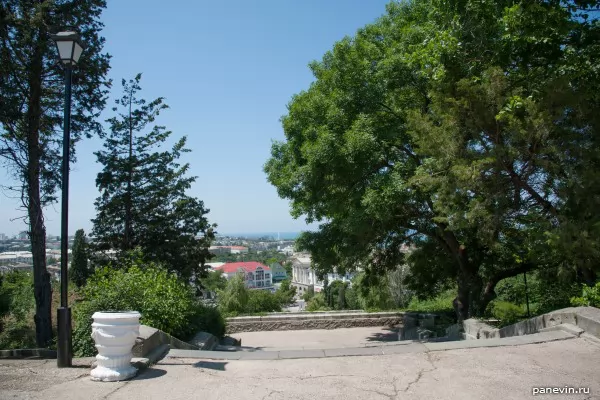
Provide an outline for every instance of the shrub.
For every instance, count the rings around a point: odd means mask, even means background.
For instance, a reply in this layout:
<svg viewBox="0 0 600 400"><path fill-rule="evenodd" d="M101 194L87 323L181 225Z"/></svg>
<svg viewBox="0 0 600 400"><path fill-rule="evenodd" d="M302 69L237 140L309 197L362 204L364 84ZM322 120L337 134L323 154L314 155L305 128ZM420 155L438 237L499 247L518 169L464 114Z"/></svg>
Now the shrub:
<svg viewBox="0 0 600 400"><path fill-rule="evenodd" d="M74 354L78 356L92 356L95 352L91 336L92 314L97 311L112 311L135 310L141 313L140 323L154 327L183 340L187 339L197 331L201 325L203 330L220 332L224 329L222 320L215 316L215 312L200 304L190 286L159 266L151 265L142 270L135 265L127 269L117 270L105 267L96 271L81 292L82 300L76 303L74 309L75 328L73 334L73 344ZM214 323L219 325L211 328L207 324Z"/></svg>
<svg viewBox="0 0 600 400"><path fill-rule="evenodd" d="M571 304L574 306L587 306L596 307L600 308L600 281L595 286L591 287L586 285L583 286L582 291L582 295L579 297L571 297Z"/></svg>
<svg viewBox="0 0 600 400"><path fill-rule="evenodd" d="M285 306L292 303L296 295L296 287L291 286L291 281L288 279L282 281L280 287L276 292L276 296L278 297L280 305Z"/></svg>
<svg viewBox="0 0 600 400"><path fill-rule="evenodd" d="M415 298L410 302L407 308L408 310L417 312L434 313L438 313L453 312L453 300L455 299L457 291L455 287L454 289L449 289L442 292L437 296L430 299L422 300Z"/></svg>
<svg viewBox="0 0 600 400"><path fill-rule="evenodd" d="M327 305L325 297L322 293L316 293L308 303L306 306L306 311L314 312L315 311L329 311L330 309Z"/></svg>
<svg viewBox="0 0 600 400"><path fill-rule="evenodd" d="M523 313L523 309L519 306L509 302L501 301L495 301L491 303L491 312L494 318L499 319L501 322L500 326L505 326L513 324L517 322L522 319Z"/></svg>
<svg viewBox="0 0 600 400"><path fill-rule="evenodd" d="M18 318L13 314L9 314L2 318L0 322L4 328L0 333L0 349L12 349L37 348L36 341L35 327L32 319L34 314L33 310L23 318Z"/></svg>
<svg viewBox="0 0 600 400"><path fill-rule="evenodd" d="M309 302L315 295L314 288L311 286L309 286L307 291L302 295L302 299L307 302Z"/></svg>
<svg viewBox="0 0 600 400"><path fill-rule="evenodd" d="M249 290L249 298L247 306L244 313L250 313L273 312L281 311L281 304L279 296L266 290Z"/></svg>
<svg viewBox="0 0 600 400"><path fill-rule="evenodd" d="M210 333L218 337L223 337L226 332L226 323L225 319L220 311L217 307L198 304L192 321L196 331L201 331Z"/></svg>
<svg viewBox="0 0 600 400"><path fill-rule="evenodd" d="M33 286L33 281L31 273L22 271L12 271L0 277L0 349L31 348L36 348L35 326L34 322L35 304Z"/></svg>
<svg viewBox="0 0 600 400"><path fill-rule="evenodd" d="M350 287L345 291L345 296L346 308L351 310L355 310L360 308L357 291L354 288Z"/></svg>
<svg viewBox="0 0 600 400"><path fill-rule="evenodd" d="M577 284L558 280L554 282L545 282L541 283L535 296L533 301L536 305L534 312L539 315L559 309L565 308L571 306L571 299L581 293L580 288Z"/></svg>

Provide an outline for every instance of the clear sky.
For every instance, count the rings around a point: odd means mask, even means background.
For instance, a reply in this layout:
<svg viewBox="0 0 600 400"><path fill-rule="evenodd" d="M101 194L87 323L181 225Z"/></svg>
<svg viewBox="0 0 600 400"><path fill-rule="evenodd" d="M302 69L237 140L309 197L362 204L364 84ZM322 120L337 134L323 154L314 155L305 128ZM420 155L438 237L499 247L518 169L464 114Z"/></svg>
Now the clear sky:
<svg viewBox="0 0 600 400"><path fill-rule="evenodd" d="M235 0L228 1L183 0L109 0L107 9L103 13L105 48L112 56L110 76L114 82L112 93L119 94L121 78L132 78L138 72L143 73L141 96L147 99L163 96L170 107L156 122L173 131L173 140L187 134L190 152L181 159L190 163L190 173L199 177L189 193L203 200L210 210L209 220L218 224L219 233L247 232L296 231L313 228L300 219L294 220L289 214L289 202L279 198L274 187L268 183L262 168L269 156L271 140L284 138L279 120L293 94L308 88L313 78L307 66L310 61L318 59L339 40L383 14L388 0ZM95 213L94 200L99 195L94 182L100 168L93 153L102 146L98 139L80 142L77 149L77 161L71 171L69 226L70 235L79 227L89 231ZM10 221L19 215L18 202L0 195L0 233L14 234L27 228L21 221ZM49 234L60 234L60 203L46 209L46 226Z"/></svg>

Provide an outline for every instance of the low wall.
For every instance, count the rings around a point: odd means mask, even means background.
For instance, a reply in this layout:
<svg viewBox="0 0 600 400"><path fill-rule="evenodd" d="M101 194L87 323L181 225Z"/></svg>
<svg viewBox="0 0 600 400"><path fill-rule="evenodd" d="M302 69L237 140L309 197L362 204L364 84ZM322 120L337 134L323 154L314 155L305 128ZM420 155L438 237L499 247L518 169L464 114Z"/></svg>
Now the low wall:
<svg viewBox="0 0 600 400"><path fill-rule="evenodd" d="M462 322L466 340L475 339L500 338L525 335L537 333L544 329L563 324L571 324L577 326L589 334L600 338L600 309L592 307L572 307L558 310L545 314L511 325L499 329L490 326L481 321L474 319L469 319Z"/></svg>
<svg viewBox="0 0 600 400"><path fill-rule="evenodd" d="M182 341L160 330L144 325L140 325L140 333L132 350L134 357L144 357L154 349L162 345L169 345L170 348L175 349L195 350L199 350L199 347Z"/></svg>
<svg viewBox="0 0 600 400"><path fill-rule="evenodd" d="M357 312L348 312L330 313L313 313L275 314L265 316L237 317L227 319L227 333L251 332L260 331L306 330L311 329L332 329L357 327L394 326L402 324L404 313L392 312L375 313Z"/></svg>

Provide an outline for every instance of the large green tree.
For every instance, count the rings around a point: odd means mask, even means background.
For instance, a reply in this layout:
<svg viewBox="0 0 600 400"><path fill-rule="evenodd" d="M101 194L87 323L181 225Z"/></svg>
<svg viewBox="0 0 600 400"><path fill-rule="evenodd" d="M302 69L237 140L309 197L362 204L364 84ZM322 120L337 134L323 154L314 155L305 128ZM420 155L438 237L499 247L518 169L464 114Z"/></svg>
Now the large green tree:
<svg viewBox="0 0 600 400"><path fill-rule="evenodd" d="M416 249L408 256L413 284L421 292L438 289L451 279L460 287L454 304L460 318L481 314L495 295L495 285L502 279L536 268L551 268L563 262L593 278L592 266L598 265L598 219L593 213L598 198L598 174L591 172L598 158L597 134L598 78L598 21L581 14L595 2L522 1L418 0L389 4L386 15L338 43L320 61L310 64L316 80L308 90L294 96L282 121L287 141L274 143L265 170L281 196L291 200L293 216L306 215L308 222L321 221L320 230L302 235L297 244L313 253L313 261L320 273L363 266L371 280L406 261L402 246L411 242Z"/></svg>
<svg viewBox="0 0 600 400"><path fill-rule="evenodd" d="M195 181L197 177L188 176L189 164L179 164L178 160L182 153L188 152L185 136L175 142L170 151L161 148L172 133L164 127L152 124L160 113L168 108L162 97L149 102L139 97L141 73L133 79L122 81L124 95L117 101L113 111L118 114L108 120L109 131L105 138L104 149L95 153L103 169L98 175L96 182L101 194L96 201L97 215L93 222L93 239L97 250L116 250L121 257L136 249L140 249L145 259L165 265L170 271L178 273L181 277L204 276L204 263L210 256L208 248L214 236L213 230L216 225L211 225L206 218L208 211L199 199L189 196L185 193Z"/></svg>
<svg viewBox="0 0 600 400"><path fill-rule="evenodd" d="M21 202L25 220L27 224L33 258L36 308L35 320L37 345L41 347L49 345L52 339L50 278L46 268L46 233L43 208L56 200L55 194L61 183L62 114L64 103L64 71L58 61L55 47L49 35L69 26L75 26L87 46L73 74L71 134L71 162L75 161L75 144L84 136L89 136L101 130L96 118L104 106L106 91L109 84L105 77L109 67L109 56L103 52L104 39L99 35L103 25L100 21L100 15L106 5L104 0L69 1L65 0L3 0L0 4L0 159L12 178L12 182L5 182L1 185L5 193L11 193Z"/></svg>

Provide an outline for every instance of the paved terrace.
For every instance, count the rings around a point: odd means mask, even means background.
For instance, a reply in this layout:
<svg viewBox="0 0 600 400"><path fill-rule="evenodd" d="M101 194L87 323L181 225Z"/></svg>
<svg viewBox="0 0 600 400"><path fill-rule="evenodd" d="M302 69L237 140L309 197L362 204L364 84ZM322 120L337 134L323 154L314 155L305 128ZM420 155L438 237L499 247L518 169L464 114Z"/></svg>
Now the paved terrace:
<svg viewBox="0 0 600 400"><path fill-rule="evenodd" d="M534 387L589 387L589 394L553 395L537 395L538 399L574 399L583 400L600 399L600 345L597 339L578 337L558 330L515 338L422 344L418 343L387 345L383 343L378 347L362 347L363 350L380 349L381 353L357 357L329 354L326 348L317 358L279 357L275 360L245 360L209 359L207 352L201 358L195 353L190 355L173 353L131 381L114 383L91 382L88 368L57 369L54 361L0 360L0 399L106 399L110 400L141 399L256 399L275 400L280 399L343 400L413 399L418 400L531 399ZM288 350L270 351L280 355ZM261 351L233 353L257 354ZM308 349L298 352L311 352L316 350ZM353 348L341 348L347 352Z"/></svg>

